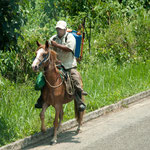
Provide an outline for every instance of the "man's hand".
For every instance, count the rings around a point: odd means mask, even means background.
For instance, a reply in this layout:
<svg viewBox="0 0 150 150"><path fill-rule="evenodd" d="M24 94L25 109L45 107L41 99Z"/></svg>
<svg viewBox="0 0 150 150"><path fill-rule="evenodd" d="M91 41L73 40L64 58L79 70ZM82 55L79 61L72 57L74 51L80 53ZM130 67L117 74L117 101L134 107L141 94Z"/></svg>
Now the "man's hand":
<svg viewBox="0 0 150 150"><path fill-rule="evenodd" d="M51 43L51 45L60 49L66 52L71 52L73 51L64 45L60 44L59 44L56 42L52 40Z"/></svg>
<svg viewBox="0 0 150 150"><path fill-rule="evenodd" d="M57 47L58 44L56 44L58 43L52 40L51 43L52 46Z"/></svg>

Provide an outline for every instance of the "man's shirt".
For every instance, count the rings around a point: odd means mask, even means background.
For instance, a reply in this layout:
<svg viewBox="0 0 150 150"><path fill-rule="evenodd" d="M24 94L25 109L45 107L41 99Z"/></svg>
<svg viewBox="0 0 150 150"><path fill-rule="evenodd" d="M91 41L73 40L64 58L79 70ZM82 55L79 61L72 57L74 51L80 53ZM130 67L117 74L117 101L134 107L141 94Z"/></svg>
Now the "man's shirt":
<svg viewBox="0 0 150 150"><path fill-rule="evenodd" d="M50 45L52 40L53 40L57 42L59 44L64 45L69 48L72 52L66 52L60 49L55 47L53 50L57 52L58 58L57 56L58 60L60 60L65 69L69 69L77 66L77 62L75 56L74 57L75 52L76 42L75 37L71 34L66 32L66 34L61 38L60 38L56 35L52 36L49 41ZM67 35L67 39L66 37Z"/></svg>

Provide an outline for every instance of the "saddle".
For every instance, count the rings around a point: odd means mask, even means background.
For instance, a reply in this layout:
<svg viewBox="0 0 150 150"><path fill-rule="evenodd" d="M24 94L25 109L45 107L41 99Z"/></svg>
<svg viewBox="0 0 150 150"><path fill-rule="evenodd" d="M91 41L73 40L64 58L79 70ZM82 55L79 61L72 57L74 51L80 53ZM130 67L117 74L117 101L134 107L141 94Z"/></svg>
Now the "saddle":
<svg viewBox="0 0 150 150"><path fill-rule="evenodd" d="M71 95L71 96L75 94L75 90L72 78L71 77L70 70L66 70L62 65L58 65L57 67L59 70L60 75L65 84L66 88L66 92L70 95Z"/></svg>

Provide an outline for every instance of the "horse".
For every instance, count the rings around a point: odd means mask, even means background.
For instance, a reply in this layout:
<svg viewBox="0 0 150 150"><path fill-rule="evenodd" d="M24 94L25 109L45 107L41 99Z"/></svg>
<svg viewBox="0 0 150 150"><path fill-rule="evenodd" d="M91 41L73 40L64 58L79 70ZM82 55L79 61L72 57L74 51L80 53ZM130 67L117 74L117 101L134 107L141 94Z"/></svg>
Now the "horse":
<svg viewBox="0 0 150 150"><path fill-rule="evenodd" d="M56 65L59 61L58 59L57 61L57 54L56 52L52 50L51 45L46 40L45 45L40 44L37 40L37 45L38 47L36 53L36 57L32 64L32 67L33 71L37 72L41 69L43 69L44 73L45 80L46 82L41 92L42 92L42 97L43 101L42 110L40 114L41 124L41 131L43 132L47 131L46 130L44 122L45 114L46 109L50 106L53 106L55 109L55 118L53 123L54 127L54 133L51 142L52 145L57 143L57 134L59 133L61 125L61 122L63 118L63 104L65 104L71 102L73 99L74 101L75 117L78 123L77 132L78 133L79 133L81 129L79 128L81 127L83 118L84 112L85 111L81 112L78 110L77 104L75 100L75 96L73 95L69 95L66 91L66 87L62 78L61 77L60 72ZM81 84L83 88L82 78L81 80L80 72L79 74L81 83ZM84 101L84 98L82 94L82 101Z"/></svg>

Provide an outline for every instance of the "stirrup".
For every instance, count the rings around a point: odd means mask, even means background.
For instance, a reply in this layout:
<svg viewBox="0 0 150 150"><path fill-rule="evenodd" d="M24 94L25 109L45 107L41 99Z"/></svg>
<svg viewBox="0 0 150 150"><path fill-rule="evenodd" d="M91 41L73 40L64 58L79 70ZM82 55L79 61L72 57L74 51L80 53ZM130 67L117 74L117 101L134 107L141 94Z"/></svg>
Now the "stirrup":
<svg viewBox="0 0 150 150"><path fill-rule="evenodd" d="M86 106L82 104L80 104L79 108L79 112L81 112L85 110L86 108Z"/></svg>

